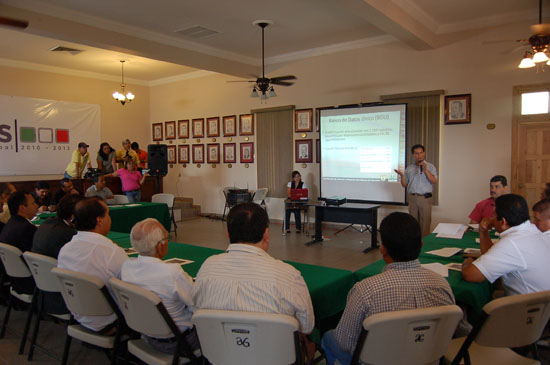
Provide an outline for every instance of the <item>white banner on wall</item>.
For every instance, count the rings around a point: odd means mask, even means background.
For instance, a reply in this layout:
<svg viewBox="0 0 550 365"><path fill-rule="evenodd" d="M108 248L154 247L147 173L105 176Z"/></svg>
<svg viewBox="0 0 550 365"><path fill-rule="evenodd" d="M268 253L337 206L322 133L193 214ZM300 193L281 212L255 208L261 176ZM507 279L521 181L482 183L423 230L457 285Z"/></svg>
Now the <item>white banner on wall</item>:
<svg viewBox="0 0 550 365"><path fill-rule="evenodd" d="M70 161L72 152L77 149L78 142L85 142L90 146L88 150L91 160L95 161L100 142L100 109L99 105L0 95L0 176L62 174Z"/></svg>

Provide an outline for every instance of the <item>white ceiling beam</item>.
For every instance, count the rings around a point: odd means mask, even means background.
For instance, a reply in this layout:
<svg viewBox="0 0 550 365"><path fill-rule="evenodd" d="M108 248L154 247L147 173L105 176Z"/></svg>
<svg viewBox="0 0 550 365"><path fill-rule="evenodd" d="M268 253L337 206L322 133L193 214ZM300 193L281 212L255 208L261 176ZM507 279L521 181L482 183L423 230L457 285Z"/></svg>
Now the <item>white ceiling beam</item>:
<svg viewBox="0 0 550 365"><path fill-rule="evenodd" d="M28 28L24 32L109 50L173 63L195 68L241 77L247 77L251 74L257 73L258 67L255 65L210 54L200 50L200 46L192 47L189 42L181 41L182 46L160 42L77 22L22 9L0 4L0 14L5 17L9 17L30 22ZM175 43L171 37L171 43Z"/></svg>
<svg viewBox="0 0 550 365"><path fill-rule="evenodd" d="M388 0L340 0L343 4L351 9L357 14L361 16L368 22L385 32L395 37L406 44L415 49L422 50L437 48L441 45L441 41L437 35L426 26L419 21L393 2Z"/></svg>

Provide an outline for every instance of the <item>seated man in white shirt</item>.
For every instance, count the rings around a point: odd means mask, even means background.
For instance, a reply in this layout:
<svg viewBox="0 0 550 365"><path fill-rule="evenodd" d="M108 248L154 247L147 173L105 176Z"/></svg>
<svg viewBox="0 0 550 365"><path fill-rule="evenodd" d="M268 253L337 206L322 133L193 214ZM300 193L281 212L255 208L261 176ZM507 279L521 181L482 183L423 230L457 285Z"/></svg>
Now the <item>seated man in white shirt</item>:
<svg viewBox="0 0 550 365"><path fill-rule="evenodd" d="M129 258L124 250L105 236L109 233L111 226L111 219L109 215L109 209L105 202L98 196L84 199L76 204L74 213L77 232L70 241L61 248L58 257L58 267L95 276L102 280L107 285L111 277L120 278L120 273L123 263ZM75 319L81 324L90 330L104 334L113 334L116 329L116 314L105 316L83 316L75 315Z"/></svg>
<svg viewBox="0 0 550 365"><path fill-rule="evenodd" d="M269 245L269 222L267 214L259 205L250 202L240 204L232 208L227 217L227 231L231 243L225 253L209 257L203 264L198 272L193 290L193 300L197 309L213 309L286 314L294 317L298 320L301 334L310 334L314 325L314 316L312 304L308 289L300 272L290 265L271 257L267 252ZM308 356L311 358L314 346L307 342Z"/></svg>
<svg viewBox="0 0 550 365"><path fill-rule="evenodd" d="M115 198L112 192L107 186L106 188L105 178L103 174L95 174L92 179L93 179L94 185L90 186L87 190L85 194L86 197L98 196L105 200Z"/></svg>
<svg viewBox="0 0 550 365"><path fill-rule="evenodd" d="M480 282L487 280L492 283L501 276L506 295L524 294L542 291L550 290L550 266L547 261L550 256L550 245L547 238L543 234L529 219L529 211L525 198L514 194L507 194L495 199L495 217L491 219L484 219L480 225L480 248L482 255L476 260L469 258L463 262L462 276L465 280L471 282ZM493 227L500 233L501 240L493 245L488 230Z"/></svg>
<svg viewBox="0 0 550 365"><path fill-rule="evenodd" d="M181 332L185 334L185 339L194 351L200 348L196 332L191 322L193 302L191 296L193 285L193 280L182 268L179 264L163 263L162 258L168 253L168 240L169 234L162 224L153 218L148 218L135 224L131 231L130 237L132 245L139 253L138 257L127 260L122 267L122 280L149 290L158 295L161 299L168 312ZM173 337L165 338L155 338L144 336L145 340L153 347L162 352L173 354L177 346L177 338Z"/></svg>
<svg viewBox="0 0 550 365"><path fill-rule="evenodd" d="M541 232L543 232L546 236L550 237L550 198L545 198L536 203L533 207L533 222Z"/></svg>

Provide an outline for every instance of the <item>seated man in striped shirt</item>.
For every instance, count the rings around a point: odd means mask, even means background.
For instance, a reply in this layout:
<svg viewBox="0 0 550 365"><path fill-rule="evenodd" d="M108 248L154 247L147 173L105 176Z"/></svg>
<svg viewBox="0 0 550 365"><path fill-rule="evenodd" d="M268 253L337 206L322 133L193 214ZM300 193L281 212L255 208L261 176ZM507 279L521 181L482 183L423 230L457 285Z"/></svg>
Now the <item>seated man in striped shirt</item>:
<svg viewBox="0 0 550 365"><path fill-rule="evenodd" d="M310 334L314 325L314 317L312 304L308 289L300 272L291 266L270 256L267 252L269 245L269 222L267 214L259 205L250 202L240 204L232 208L227 217L227 229L231 243L224 254L212 256L205 261L197 275L193 291L193 300L197 309L213 309L286 314L294 317L298 320L302 334Z"/></svg>
<svg viewBox="0 0 550 365"><path fill-rule="evenodd" d="M337 359L341 365L350 364L362 327L362 323L365 318L378 313L421 308L454 304L454 297L448 282L440 275L421 267L418 257L422 246L420 225L411 215L400 212L393 212L382 221L380 226L381 244L380 251L386 264L382 273L365 279L355 285L348 294L346 307L338 325L335 330L327 331L322 340L322 346L325 351L328 365L335 364Z"/></svg>

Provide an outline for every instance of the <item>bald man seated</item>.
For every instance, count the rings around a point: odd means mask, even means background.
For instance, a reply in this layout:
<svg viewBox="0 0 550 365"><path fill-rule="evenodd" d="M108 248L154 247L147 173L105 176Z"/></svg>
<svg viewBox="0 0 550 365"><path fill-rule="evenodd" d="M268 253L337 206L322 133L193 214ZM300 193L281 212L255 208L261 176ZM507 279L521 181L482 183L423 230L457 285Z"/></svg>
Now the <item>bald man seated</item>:
<svg viewBox="0 0 550 365"><path fill-rule="evenodd" d="M162 262L168 251L169 232L155 218L148 218L135 224L131 231L130 236L132 245L140 255L136 258L131 258L123 264L121 272L122 280L149 290L158 295L175 323L183 334L186 341L192 350L196 352L200 347L196 331L191 322L193 301L192 296L193 280L182 268L180 264ZM154 348L165 353L173 354L177 347L177 337L163 338L156 338L144 336L145 340Z"/></svg>

